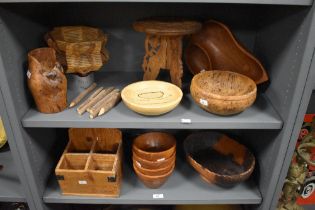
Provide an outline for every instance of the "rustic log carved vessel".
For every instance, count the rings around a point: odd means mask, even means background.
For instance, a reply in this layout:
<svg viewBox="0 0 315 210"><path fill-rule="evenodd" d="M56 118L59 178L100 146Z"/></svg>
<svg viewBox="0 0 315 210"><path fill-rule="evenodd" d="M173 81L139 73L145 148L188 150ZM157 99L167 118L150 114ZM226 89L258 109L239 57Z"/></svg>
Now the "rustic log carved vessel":
<svg viewBox="0 0 315 210"><path fill-rule="evenodd" d="M236 114L243 111L252 105L256 99L257 89L256 85L254 81L248 77L234 72L213 70L214 71L205 71L198 74L194 76L191 82L190 91L193 98L196 103L203 109L211 113L222 115L229 115Z"/></svg>
<svg viewBox="0 0 315 210"><path fill-rule="evenodd" d="M61 66L57 61L56 57L55 50L51 48L39 48L34 50L33 50L28 53L28 63L29 69L27 73L27 78L28 86L31 92L36 104L38 110L43 113L54 113L62 111L67 107L67 81Z"/></svg>
<svg viewBox="0 0 315 210"><path fill-rule="evenodd" d="M83 26L67 26L65 27L57 27L45 35L45 39L48 45L56 50L57 52L58 61L62 64L65 69L66 73L76 73L80 75L86 75L91 72L99 70L109 59L109 54L105 47L107 40L107 36L100 29L96 28L89 27Z"/></svg>
<svg viewBox="0 0 315 210"><path fill-rule="evenodd" d="M254 80L258 84L262 83L268 80L268 77L266 71L258 59L256 58L243 47L239 43L235 38L229 28L225 24L212 20L211 20L206 22L201 30L192 36L191 41L185 52L186 62L190 71L194 74L198 73L202 70L227 70L239 73L247 76Z"/></svg>
<svg viewBox="0 0 315 210"><path fill-rule="evenodd" d="M223 134L215 132L202 132L198 133L192 134L185 139L184 143L184 147L189 164L198 172L205 181L211 184L216 184L225 187L230 187L246 180L249 178L253 171L255 166L255 158L251 152L243 145Z"/></svg>

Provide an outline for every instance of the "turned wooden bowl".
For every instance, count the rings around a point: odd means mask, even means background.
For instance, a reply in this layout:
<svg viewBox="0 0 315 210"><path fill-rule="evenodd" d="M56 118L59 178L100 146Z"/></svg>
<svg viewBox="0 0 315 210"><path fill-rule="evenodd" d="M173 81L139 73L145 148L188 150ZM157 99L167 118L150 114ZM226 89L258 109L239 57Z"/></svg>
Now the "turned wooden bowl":
<svg viewBox="0 0 315 210"><path fill-rule="evenodd" d="M161 81L153 80L143 81L134 83L127 86L122 90L121 95L123 101L126 106L130 109L140 114L147 115L159 115L164 114L172 110L179 104L181 100L183 95L182 90L175 85L170 83Z"/></svg>
<svg viewBox="0 0 315 210"><path fill-rule="evenodd" d="M151 161L143 159L138 156L133 151L133 162L138 162L142 167L143 168L151 170L158 170L156 169L164 168L175 163L176 157L176 152L173 153L171 157L168 158L160 161Z"/></svg>
<svg viewBox="0 0 315 210"><path fill-rule="evenodd" d="M234 72L226 71L220 71L215 70L211 71L205 71L198 74L194 76L191 82L190 91L193 98L196 103L202 108L207 111L215 114L224 115L230 115L239 113L243 111L252 105L256 99L257 89L256 85L254 81L248 77Z"/></svg>
<svg viewBox="0 0 315 210"><path fill-rule="evenodd" d="M213 70L211 69L223 70L227 69L231 71L245 75L253 79L258 84L262 83L268 80L268 76L261 62L248 51L237 41L229 28L221 22L210 20L205 23L200 31L192 35L191 41L186 49L185 54L186 63L190 71L194 74L198 73L203 70Z"/></svg>
<svg viewBox="0 0 315 210"><path fill-rule="evenodd" d="M134 170L135 172L139 178L143 183L143 184L149 188L155 189L161 187L167 180L171 175L174 170L175 166L175 164L172 169L166 173L162 175L152 176L142 174L135 166Z"/></svg>
<svg viewBox="0 0 315 210"><path fill-rule="evenodd" d="M166 167L155 169L147 169L143 167L142 166L138 161L134 161L133 163L133 167L136 168L141 173L145 175L152 176L159 176L165 174L166 174L171 170L172 170L175 164L175 158L172 163L167 165Z"/></svg>
<svg viewBox="0 0 315 210"><path fill-rule="evenodd" d="M243 145L223 134L215 132L203 132L192 134L185 139L184 144L187 159L189 163L201 176L206 182L219 185L225 187L230 187L235 185L248 179L254 170L255 164L255 158L251 152Z"/></svg>
<svg viewBox="0 0 315 210"><path fill-rule="evenodd" d="M133 152L138 156L143 159L151 161L162 161L171 157L176 151L176 141L175 137L167 133L157 132L150 132L141 135L134 139L133 145L132 148Z"/></svg>

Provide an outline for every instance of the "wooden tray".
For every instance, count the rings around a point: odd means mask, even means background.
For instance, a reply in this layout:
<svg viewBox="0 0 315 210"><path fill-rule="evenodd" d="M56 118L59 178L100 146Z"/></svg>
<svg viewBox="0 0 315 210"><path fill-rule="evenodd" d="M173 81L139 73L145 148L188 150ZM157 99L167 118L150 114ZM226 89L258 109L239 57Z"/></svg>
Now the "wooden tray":
<svg viewBox="0 0 315 210"><path fill-rule="evenodd" d="M254 80L258 84L262 83L268 80L267 74L264 68L258 59L257 59L249 52L237 41L228 27L222 23L212 20L205 23L200 31L192 36L191 42L186 50L186 62L191 72L194 74L198 73L202 70L210 70L214 69L219 70L226 70L236 72L247 76Z"/></svg>
<svg viewBox="0 0 315 210"><path fill-rule="evenodd" d="M64 195L100 196L105 197L118 197L120 193L120 189L122 177L122 136L121 131L117 129L95 128L69 128L69 136L70 140L55 170L59 185Z"/></svg>

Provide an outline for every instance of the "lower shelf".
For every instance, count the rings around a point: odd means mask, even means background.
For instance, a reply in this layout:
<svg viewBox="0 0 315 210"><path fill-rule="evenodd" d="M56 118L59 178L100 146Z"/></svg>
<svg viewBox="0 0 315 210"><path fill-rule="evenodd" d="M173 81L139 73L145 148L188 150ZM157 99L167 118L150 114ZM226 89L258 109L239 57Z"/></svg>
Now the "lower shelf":
<svg viewBox="0 0 315 210"><path fill-rule="evenodd" d="M3 169L0 172L0 202L25 202L26 200L24 195L23 194L23 190L16 171L14 162L13 161L9 148L6 148L1 151L0 152L0 165L3 165Z"/></svg>
<svg viewBox="0 0 315 210"><path fill-rule="evenodd" d="M262 200L259 190L253 181L248 181L238 185L233 188L225 189L214 185L210 186L200 178L200 177L188 164L178 163L176 169L173 174L166 183L159 189L151 189L147 188L142 184L133 171L128 165L124 165L124 173L122 185L121 194L119 198L84 197L78 196L62 196L58 183L53 175L44 194L44 202L49 203L69 203L92 204L175 204L255 204L259 204ZM154 194L163 194L163 198L155 199L153 198Z"/></svg>

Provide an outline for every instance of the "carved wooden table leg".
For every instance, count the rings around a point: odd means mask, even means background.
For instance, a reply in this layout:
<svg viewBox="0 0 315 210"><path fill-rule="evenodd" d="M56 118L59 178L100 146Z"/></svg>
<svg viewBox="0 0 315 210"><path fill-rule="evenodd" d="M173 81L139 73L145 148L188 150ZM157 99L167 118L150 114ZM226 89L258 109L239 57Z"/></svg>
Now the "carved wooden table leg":
<svg viewBox="0 0 315 210"><path fill-rule="evenodd" d="M166 61L167 65L166 69L169 69L172 83L178 86L178 87L182 87L182 79L181 81L183 74L182 53L182 36L173 36L168 38L167 53L167 57Z"/></svg>
<svg viewBox="0 0 315 210"><path fill-rule="evenodd" d="M166 66L166 56L167 40L163 37L156 35L152 35L148 34L146 35L145 44L145 49L146 53L144 57L143 65L142 66L144 71L144 75L143 80L154 80L157 78L161 68L165 68Z"/></svg>

